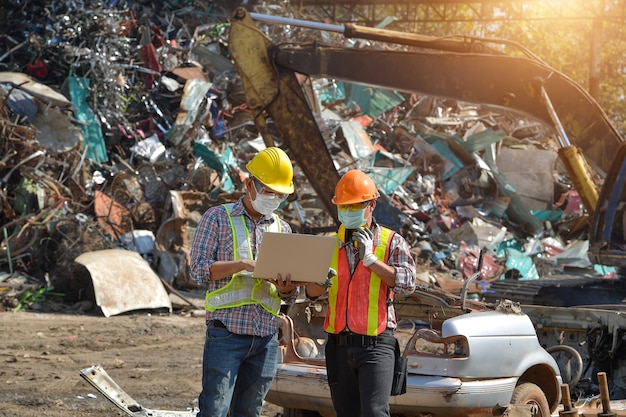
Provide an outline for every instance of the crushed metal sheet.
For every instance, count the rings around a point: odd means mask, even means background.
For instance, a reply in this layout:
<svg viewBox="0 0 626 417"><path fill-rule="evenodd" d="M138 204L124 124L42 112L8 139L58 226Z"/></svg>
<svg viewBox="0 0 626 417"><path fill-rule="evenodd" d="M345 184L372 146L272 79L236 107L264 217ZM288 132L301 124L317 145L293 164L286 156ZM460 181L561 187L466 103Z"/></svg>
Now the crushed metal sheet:
<svg viewBox="0 0 626 417"><path fill-rule="evenodd" d="M107 317L134 310L167 308L170 313L172 309L171 302L167 293L159 278L146 261L137 252L115 249L97 251L84 253L74 260L78 263L84 265L88 270L91 276L95 293L96 303L102 310L103 314Z"/></svg>
<svg viewBox="0 0 626 417"><path fill-rule="evenodd" d="M143 417L195 417L198 411L197 409L185 411L154 410L144 408L118 385L100 365L94 365L88 368L81 369L80 376L97 390L128 416Z"/></svg>
<svg viewBox="0 0 626 417"><path fill-rule="evenodd" d="M532 210L549 210L554 208L555 197L553 187L544 186L553 182L553 174L558 154L554 151L535 149L517 149L503 148L498 153L496 162L499 169L506 177L508 182L516 191L521 200Z"/></svg>

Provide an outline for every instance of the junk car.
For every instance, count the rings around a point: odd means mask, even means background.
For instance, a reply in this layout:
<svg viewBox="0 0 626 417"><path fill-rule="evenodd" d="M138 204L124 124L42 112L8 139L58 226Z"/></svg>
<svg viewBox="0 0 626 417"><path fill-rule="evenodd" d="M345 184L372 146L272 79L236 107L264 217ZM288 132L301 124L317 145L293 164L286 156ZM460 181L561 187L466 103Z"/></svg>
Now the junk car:
<svg viewBox="0 0 626 417"><path fill-rule="evenodd" d="M408 360L407 393L389 398L393 415L459 417L497 415L508 407L530 406L535 416L548 417L555 411L560 401L561 374L555 359L540 344L532 322L516 303L504 301L494 306L473 301L467 303L459 297L431 289L418 289L412 295L396 300L398 319L397 337L400 343L402 353ZM279 340L282 356L276 377L267 396L267 401L285 408L285 416L307 415L306 409L324 416L334 415L330 393L326 378L324 347L326 340L323 324L327 306L325 298L311 302L301 300L289 306L281 317Z"/></svg>

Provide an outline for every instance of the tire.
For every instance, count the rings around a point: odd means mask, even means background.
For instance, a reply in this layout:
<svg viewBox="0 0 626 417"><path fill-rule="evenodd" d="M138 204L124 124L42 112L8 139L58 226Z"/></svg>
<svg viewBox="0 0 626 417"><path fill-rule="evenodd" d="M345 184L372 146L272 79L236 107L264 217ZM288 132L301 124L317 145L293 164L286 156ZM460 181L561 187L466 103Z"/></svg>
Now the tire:
<svg viewBox="0 0 626 417"><path fill-rule="evenodd" d="M523 383L517 386L514 391L511 400L511 404L524 405L534 405L537 409L535 417L551 417L550 406L544 393L536 384L527 382L528 383Z"/></svg>
<svg viewBox="0 0 626 417"><path fill-rule="evenodd" d="M568 384L569 388L573 389L580 380L583 370L583 360L581 354L573 347L565 345L557 345L546 348L546 351L551 354L557 363L564 383Z"/></svg>

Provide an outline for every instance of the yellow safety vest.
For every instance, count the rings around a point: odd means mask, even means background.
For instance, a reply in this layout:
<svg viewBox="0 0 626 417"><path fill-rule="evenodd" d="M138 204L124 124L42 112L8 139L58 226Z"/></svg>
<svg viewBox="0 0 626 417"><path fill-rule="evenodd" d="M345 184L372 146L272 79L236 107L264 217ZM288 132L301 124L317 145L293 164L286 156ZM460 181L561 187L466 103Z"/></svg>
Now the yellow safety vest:
<svg viewBox="0 0 626 417"><path fill-rule="evenodd" d="M331 279L333 281L328 293L328 310L325 319L324 328L327 333L336 334L347 329L360 335L377 336L387 328L387 313L388 301L393 301L394 293L379 277L360 262L352 275L347 259L345 246L335 250L330 266L339 273ZM373 248L376 258L386 263L389 255L389 246L394 232L381 226L380 245Z"/></svg>
<svg viewBox="0 0 626 417"><path fill-rule="evenodd" d="M235 273L228 284L219 289L206 293L205 304L205 309L212 312L218 309L230 308L253 304L258 304L271 314L278 315L282 303L275 285L262 279L241 276L241 273ZM234 260L245 259L253 259L249 230L246 225L244 215L233 218L231 214L233 203L223 205L227 213L231 227L231 231L233 239L233 254ZM271 232L281 232L281 224L277 215L273 214L274 222L265 229Z"/></svg>

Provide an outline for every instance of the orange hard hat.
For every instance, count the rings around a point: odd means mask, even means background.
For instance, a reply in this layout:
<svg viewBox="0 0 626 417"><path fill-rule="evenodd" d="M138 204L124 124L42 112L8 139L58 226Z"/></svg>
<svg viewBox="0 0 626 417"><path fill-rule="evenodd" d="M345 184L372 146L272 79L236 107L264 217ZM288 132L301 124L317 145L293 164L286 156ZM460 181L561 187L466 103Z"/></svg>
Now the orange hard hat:
<svg viewBox="0 0 626 417"><path fill-rule="evenodd" d="M363 172L357 169L346 172L336 184L334 198L333 196L332 201L335 205L344 204L352 204L372 200L379 197L377 187L371 178Z"/></svg>

